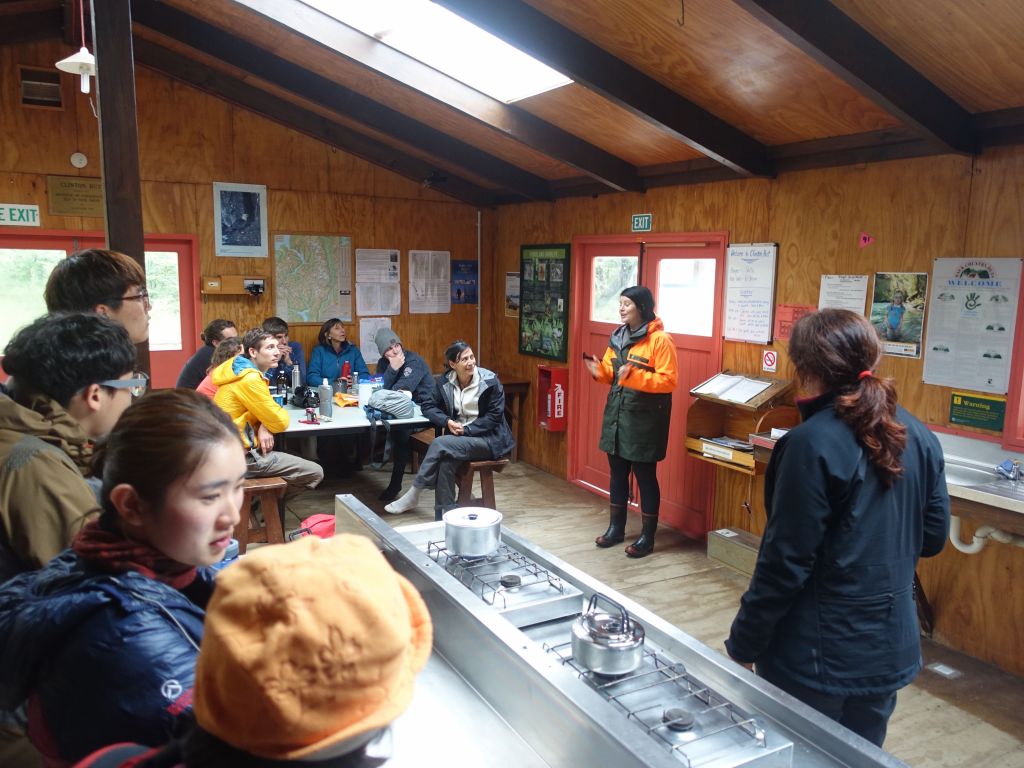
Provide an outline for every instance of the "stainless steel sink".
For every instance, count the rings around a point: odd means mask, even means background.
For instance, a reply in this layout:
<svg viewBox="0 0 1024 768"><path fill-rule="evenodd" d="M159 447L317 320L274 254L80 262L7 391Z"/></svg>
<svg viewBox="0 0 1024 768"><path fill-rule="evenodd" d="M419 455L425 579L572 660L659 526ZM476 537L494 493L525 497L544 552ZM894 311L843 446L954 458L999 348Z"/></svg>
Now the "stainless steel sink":
<svg viewBox="0 0 1024 768"><path fill-rule="evenodd" d="M945 474L948 485L975 487L999 481L998 476L990 469L958 463L951 462L947 460L945 466ZM1009 481L1002 481L1010 485Z"/></svg>

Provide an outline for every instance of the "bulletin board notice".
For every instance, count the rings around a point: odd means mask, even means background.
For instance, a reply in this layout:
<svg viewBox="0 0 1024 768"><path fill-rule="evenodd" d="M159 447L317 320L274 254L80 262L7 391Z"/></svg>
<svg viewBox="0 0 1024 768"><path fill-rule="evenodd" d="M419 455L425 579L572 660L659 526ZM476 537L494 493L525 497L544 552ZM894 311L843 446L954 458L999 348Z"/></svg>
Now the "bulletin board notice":
<svg viewBox="0 0 1024 768"><path fill-rule="evenodd" d="M771 341L772 333L775 279L778 246L774 243L759 243L755 244L729 244L726 256L725 318L724 337L730 340L763 344Z"/></svg>

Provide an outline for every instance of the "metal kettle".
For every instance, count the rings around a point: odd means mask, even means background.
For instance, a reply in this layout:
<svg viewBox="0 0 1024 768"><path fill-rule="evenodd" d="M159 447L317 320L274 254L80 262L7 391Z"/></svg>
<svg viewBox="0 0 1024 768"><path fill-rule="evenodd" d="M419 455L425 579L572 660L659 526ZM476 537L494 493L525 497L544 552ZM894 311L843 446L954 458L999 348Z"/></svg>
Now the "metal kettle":
<svg viewBox="0 0 1024 768"><path fill-rule="evenodd" d="M627 674L637 669L642 662L645 633L644 627L631 618L623 606L601 593L593 593L586 609L572 624L572 651L574 660L582 667L596 674L614 676ZM599 611L597 606L599 599L616 609L615 614Z"/></svg>

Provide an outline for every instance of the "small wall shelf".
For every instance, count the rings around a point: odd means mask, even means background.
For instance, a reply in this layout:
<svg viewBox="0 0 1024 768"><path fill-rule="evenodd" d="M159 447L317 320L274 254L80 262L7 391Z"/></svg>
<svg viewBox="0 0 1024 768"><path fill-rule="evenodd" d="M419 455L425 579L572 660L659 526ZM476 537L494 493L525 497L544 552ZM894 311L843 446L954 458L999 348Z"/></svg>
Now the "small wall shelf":
<svg viewBox="0 0 1024 768"><path fill-rule="evenodd" d="M744 451L711 441L707 438L730 438L744 442L748 441L751 433L768 432L773 428L790 428L799 423L799 413L794 406L777 404L792 385L792 381L763 379L771 382L768 388L745 403L732 402L710 394L691 391L691 395L696 398L687 411L687 437L685 443L688 454L696 458L730 470L751 476L764 473L765 466L752 451Z"/></svg>

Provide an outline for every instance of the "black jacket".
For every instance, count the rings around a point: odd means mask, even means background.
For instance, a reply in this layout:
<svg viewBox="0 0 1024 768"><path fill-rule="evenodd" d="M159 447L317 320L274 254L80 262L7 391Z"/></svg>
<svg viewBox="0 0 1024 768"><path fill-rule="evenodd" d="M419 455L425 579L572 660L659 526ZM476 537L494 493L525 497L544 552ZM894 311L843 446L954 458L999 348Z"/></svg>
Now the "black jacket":
<svg viewBox="0 0 1024 768"><path fill-rule="evenodd" d="M180 373L175 386L181 388L196 389L206 375L211 362L214 349L212 345L203 343L188 360Z"/></svg>
<svg viewBox="0 0 1024 768"><path fill-rule="evenodd" d="M918 557L939 554L949 531L949 505L941 446L925 426L901 407L896 418L907 427L907 444L901 458L903 473L891 488L885 488L851 429L835 415L833 394L799 404L805 421L778 441L768 467L765 484L765 502L768 518L754 574L725 645L733 659L772 666L807 687L832 695L865 695L891 692L909 683L921 667L919 631L913 594L913 578Z"/></svg>
<svg viewBox="0 0 1024 768"><path fill-rule="evenodd" d="M416 404L421 406L431 399L435 385L434 378L425 360L418 354L404 349L405 362L401 369L397 370L392 369L386 357L381 357L377 365L377 375L383 375L383 385L385 389L394 390L405 390L412 393L412 399Z"/></svg>
<svg viewBox="0 0 1024 768"><path fill-rule="evenodd" d="M481 437L486 439L491 450L492 458L496 459L511 453L514 443L513 436L504 416L505 400L503 388L496 374L481 367L477 367L480 375L479 416L471 423L465 426L464 435L472 437ZM436 428L444 430L449 419L455 420L454 393L454 370L437 377L431 399L421 406L422 413Z"/></svg>

